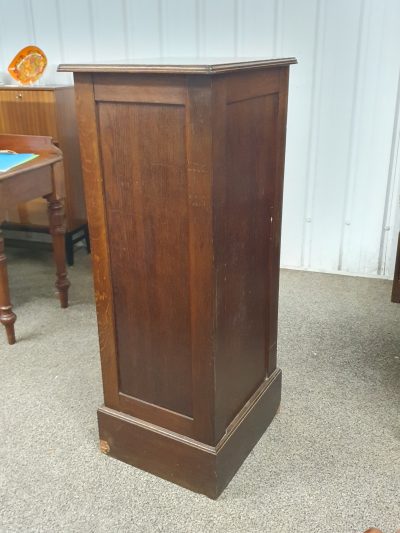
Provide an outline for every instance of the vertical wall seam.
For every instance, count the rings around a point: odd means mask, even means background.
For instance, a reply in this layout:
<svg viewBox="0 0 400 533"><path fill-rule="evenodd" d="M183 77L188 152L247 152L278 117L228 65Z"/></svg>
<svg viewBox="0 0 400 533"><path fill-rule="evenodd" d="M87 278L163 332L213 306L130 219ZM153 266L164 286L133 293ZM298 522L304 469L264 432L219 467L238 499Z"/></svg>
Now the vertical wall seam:
<svg viewBox="0 0 400 533"><path fill-rule="evenodd" d="M360 82L362 73L365 69L366 54L363 45L368 41L367 37L369 26L366 22L367 14L367 9L369 15L369 0L360 1L360 7L359 22L357 36L357 43L355 59L355 79L353 85L351 109L350 130L349 144L346 167L346 180L343 209L341 220L339 253L338 262L338 271L342 271L343 263L344 246L346 238L346 230L349 226L351 213L354 201L357 165L358 158L356 157L358 152L356 147L359 136L359 123L361 115L361 109Z"/></svg>
<svg viewBox="0 0 400 533"><path fill-rule="evenodd" d="M0 18L0 67L5 73L8 67L6 58L5 58L3 45L2 38L3 30L4 18ZM4 9L2 5L2 1L0 0L0 6L1 12L4 12ZM0 80L1 82L1 77Z"/></svg>
<svg viewBox="0 0 400 533"><path fill-rule="evenodd" d="M206 54L207 43L206 42L206 0L196 0L196 11L197 21L196 25L197 31L197 37L198 57L204 57Z"/></svg>
<svg viewBox="0 0 400 533"><path fill-rule="evenodd" d="M96 53L95 38L95 32L94 11L93 0L88 0L89 23L89 30L91 49L91 53L92 59L95 63L97 55Z"/></svg>
<svg viewBox="0 0 400 533"><path fill-rule="evenodd" d="M325 0L318 0L316 9L314 41L313 66L311 97L310 128L307 153L306 174L306 184L304 198L304 211L301 260L301 266L307 268L310 266L312 238L311 224L314 202L316 183L317 160L318 150L317 152L320 124L320 111L322 99L321 91L324 64L323 59L325 24L326 11L325 10Z"/></svg>
<svg viewBox="0 0 400 533"><path fill-rule="evenodd" d="M245 48L244 43L244 22L245 18L244 1L246 0L239 0L238 10L238 57L242 57L245 52L244 53Z"/></svg>
<svg viewBox="0 0 400 533"><path fill-rule="evenodd" d="M165 19L163 5L163 0L158 0L158 25L159 39L159 43L160 57L164 57L166 49L167 49Z"/></svg>
<svg viewBox="0 0 400 533"><path fill-rule="evenodd" d="M386 266L388 247L388 241L386 227L392 226L392 236L394 231L393 225L395 217L395 213L400 207L399 199L400 179L400 167L399 163L400 141L400 72L399 72L395 110L395 114L393 126L393 132L391 145L390 158L386 191L384 211L381 233L381 237L378 264L378 274L382 274L387 273L387 264Z"/></svg>
<svg viewBox="0 0 400 533"><path fill-rule="evenodd" d="M277 55L277 37L278 19L279 13L278 15L279 9L279 0L275 0L274 2L273 13L274 20L273 21L273 56L276 57Z"/></svg>
<svg viewBox="0 0 400 533"><path fill-rule="evenodd" d="M34 20L34 14L33 9L32 0L27 0L27 7L26 11L29 19L30 35L30 39L32 43L36 45L37 44L37 40L36 31Z"/></svg>
<svg viewBox="0 0 400 533"><path fill-rule="evenodd" d="M131 52L131 48L132 46L129 29L129 12L127 4L128 0L122 0L122 4L123 26L123 37L125 56L126 60L127 60L134 55Z"/></svg>
<svg viewBox="0 0 400 533"><path fill-rule="evenodd" d="M201 20L201 15L200 11L201 9L200 4L201 0L195 0L195 21L196 43L196 56L199 57L201 56L201 38L200 34Z"/></svg>
<svg viewBox="0 0 400 533"><path fill-rule="evenodd" d="M62 28L61 19L61 12L60 1L63 1L61 0L56 0L55 4L56 8L56 12L57 24L59 42L60 52L60 57L61 63L65 62L65 55L64 40L64 36Z"/></svg>
<svg viewBox="0 0 400 533"><path fill-rule="evenodd" d="M239 39L239 21L240 17L239 17L241 5L241 0L234 0L233 27L233 45L234 57L236 58L238 57L239 47L240 46Z"/></svg>
<svg viewBox="0 0 400 533"><path fill-rule="evenodd" d="M274 37L273 52L275 57L282 55L282 50L283 44L282 40L283 32L283 20L284 8L285 0L276 0L274 6Z"/></svg>

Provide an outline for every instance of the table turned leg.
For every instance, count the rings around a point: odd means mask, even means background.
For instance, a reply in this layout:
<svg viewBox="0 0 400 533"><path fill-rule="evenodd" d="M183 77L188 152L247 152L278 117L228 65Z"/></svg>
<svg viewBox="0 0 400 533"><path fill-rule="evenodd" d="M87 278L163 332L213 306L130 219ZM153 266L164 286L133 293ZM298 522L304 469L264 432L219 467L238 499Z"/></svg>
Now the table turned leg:
<svg viewBox="0 0 400 533"><path fill-rule="evenodd" d="M14 325L16 320L16 316L12 310L9 292L9 287L6 257L4 253L4 239L0 229L0 323L5 326L9 345L16 343Z"/></svg>
<svg viewBox="0 0 400 533"><path fill-rule="evenodd" d="M50 232L52 237L54 258L56 266L56 281L55 285L57 290L62 308L68 308L68 291L70 284L67 276L65 246L65 227L64 208L62 202L53 194L47 196Z"/></svg>

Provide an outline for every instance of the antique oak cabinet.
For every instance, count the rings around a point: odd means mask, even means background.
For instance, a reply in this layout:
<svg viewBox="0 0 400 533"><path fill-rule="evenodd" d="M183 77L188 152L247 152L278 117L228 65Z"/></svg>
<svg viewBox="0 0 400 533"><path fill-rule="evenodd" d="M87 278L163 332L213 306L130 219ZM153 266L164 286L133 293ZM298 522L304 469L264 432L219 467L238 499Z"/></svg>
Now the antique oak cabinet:
<svg viewBox="0 0 400 533"><path fill-rule="evenodd" d="M74 71L77 109L86 197L91 237L105 405L98 410L101 451L107 454L215 499L222 491L274 417L280 403L281 375L276 359L280 234L289 66L295 59L209 62L200 59L178 63L166 60L155 63L72 65L60 65L59 71Z"/></svg>

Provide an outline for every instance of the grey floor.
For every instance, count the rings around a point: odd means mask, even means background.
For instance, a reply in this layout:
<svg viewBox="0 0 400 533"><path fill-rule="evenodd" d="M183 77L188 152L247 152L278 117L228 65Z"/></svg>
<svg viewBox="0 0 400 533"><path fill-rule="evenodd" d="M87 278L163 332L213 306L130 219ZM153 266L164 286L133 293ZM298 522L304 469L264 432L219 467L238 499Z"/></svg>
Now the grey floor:
<svg viewBox="0 0 400 533"><path fill-rule="evenodd" d="M0 343L0 532L179 532L358 533L374 525L389 533L400 527L400 307L390 303L390 282L290 271L282 271L281 287L279 359L284 378L282 407L279 414L218 501L197 495L98 453L96 408L102 401L96 325L91 283L90 260L83 250L78 253L75 267L71 269L71 307L64 311L59 309L52 293L53 273L49 252L43 251L33 255L21 250L9 250L12 291L17 319L18 344L7 347L2 334Z"/></svg>

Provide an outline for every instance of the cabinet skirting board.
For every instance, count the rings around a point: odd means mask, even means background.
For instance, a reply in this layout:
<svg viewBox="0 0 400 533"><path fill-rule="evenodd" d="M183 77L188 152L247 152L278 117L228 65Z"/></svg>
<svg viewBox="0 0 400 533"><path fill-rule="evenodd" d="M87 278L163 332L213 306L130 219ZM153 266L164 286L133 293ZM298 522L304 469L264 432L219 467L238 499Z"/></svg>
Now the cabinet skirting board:
<svg viewBox="0 0 400 533"><path fill-rule="evenodd" d="M216 446L210 446L114 410L104 406L98 409L98 417L101 452L189 489L214 499L219 496L274 418L280 404L281 394L281 372L278 368L268 379L263 382L228 427L225 434Z"/></svg>

